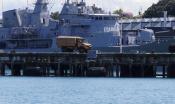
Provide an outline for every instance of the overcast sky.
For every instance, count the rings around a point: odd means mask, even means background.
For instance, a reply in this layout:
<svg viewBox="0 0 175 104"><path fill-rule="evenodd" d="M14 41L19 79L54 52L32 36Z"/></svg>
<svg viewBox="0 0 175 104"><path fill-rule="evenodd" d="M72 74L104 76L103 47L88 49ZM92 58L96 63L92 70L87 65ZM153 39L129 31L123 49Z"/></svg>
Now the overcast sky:
<svg viewBox="0 0 175 104"><path fill-rule="evenodd" d="M145 10L154 3L158 2L158 0L85 0L87 3L87 5L91 5L96 4L96 6L101 7L107 11L107 12L111 11L115 11L113 10L121 8L125 11L131 12L135 14L133 15L137 15L139 10L142 10L143 13L144 11ZM31 8L35 6L32 4L36 1L35 0L0 0L0 11L4 11L16 8L16 9L19 8L23 9L24 8L27 6ZM52 12L55 11L60 11L64 2L66 1L64 0L48 0L50 1L49 8ZM0 12L0 14L1 17L1 13ZM28 3L26 2L28 1Z"/></svg>

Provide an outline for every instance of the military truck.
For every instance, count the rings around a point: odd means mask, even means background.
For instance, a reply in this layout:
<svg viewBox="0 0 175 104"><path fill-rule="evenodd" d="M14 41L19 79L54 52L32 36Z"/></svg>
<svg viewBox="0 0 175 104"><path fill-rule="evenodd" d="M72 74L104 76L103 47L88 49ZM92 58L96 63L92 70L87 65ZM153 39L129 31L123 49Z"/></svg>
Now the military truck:
<svg viewBox="0 0 175 104"><path fill-rule="evenodd" d="M81 53L87 53L89 49L90 50L92 46L90 43L86 42L85 43L85 39L81 37L73 36L58 36L57 39L57 46L62 49L62 52L68 52L79 51Z"/></svg>

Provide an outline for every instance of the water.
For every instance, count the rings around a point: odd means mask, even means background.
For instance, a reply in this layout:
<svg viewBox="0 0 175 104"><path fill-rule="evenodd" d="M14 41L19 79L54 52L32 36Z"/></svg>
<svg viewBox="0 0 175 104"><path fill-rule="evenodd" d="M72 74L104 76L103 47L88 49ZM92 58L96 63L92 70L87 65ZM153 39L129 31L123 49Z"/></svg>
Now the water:
<svg viewBox="0 0 175 104"><path fill-rule="evenodd" d="M175 104L175 79L127 79L107 78L53 78L49 78L45 77L41 78L29 77L0 77L0 104Z"/></svg>

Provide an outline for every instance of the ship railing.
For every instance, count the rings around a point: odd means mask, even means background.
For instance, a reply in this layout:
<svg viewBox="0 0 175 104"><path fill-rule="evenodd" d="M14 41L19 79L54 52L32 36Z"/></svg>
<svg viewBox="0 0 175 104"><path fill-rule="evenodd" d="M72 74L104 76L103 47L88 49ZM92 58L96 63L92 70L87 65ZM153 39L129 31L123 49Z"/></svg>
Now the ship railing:
<svg viewBox="0 0 175 104"><path fill-rule="evenodd" d="M142 18L140 19L128 19L122 20L123 23L138 22L153 22L160 21L164 21L164 18ZM175 17L169 17L168 16L167 21L175 21ZM119 22L121 22L121 21L120 19Z"/></svg>

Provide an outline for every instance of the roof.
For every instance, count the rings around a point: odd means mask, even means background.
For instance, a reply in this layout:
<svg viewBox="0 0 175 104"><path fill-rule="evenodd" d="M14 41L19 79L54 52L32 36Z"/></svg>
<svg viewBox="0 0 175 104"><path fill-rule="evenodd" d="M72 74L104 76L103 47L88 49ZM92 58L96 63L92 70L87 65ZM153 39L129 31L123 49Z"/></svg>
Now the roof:
<svg viewBox="0 0 175 104"><path fill-rule="evenodd" d="M141 18L139 19L127 19L119 20L120 24L122 21L122 23L126 23L137 22L157 22L164 21L164 18ZM169 17L165 20L170 21L174 21L175 19L175 17Z"/></svg>
<svg viewBox="0 0 175 104"><path fill-rule="evenodd" d="M119 15L115 14L89 14L87 15L98 16L116 16L117 17Z"/></svg>
<svg viewBox="0 0 175 104"><path fill-rule="evenodd" d="M82 37L76 36L59 36L56 38L73 38L84 39Z"/></svg>

